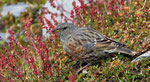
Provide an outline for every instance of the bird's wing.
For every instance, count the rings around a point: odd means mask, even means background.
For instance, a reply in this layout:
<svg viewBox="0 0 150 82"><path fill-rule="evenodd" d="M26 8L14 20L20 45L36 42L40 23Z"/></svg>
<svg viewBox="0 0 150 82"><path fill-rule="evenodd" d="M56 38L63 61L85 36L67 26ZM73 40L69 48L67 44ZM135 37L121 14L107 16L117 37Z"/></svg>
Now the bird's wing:
<svg viewBox="0 0 150 82"><path fill-rule="evenodd" d="M111 39L103 38L104 39L100 38L95 38L94 42L88 43L84 45L85 50L92 51L90 50L96 49L98 51L106 51L107 53L107 51L116 49L116 48L125 46L125 45L121 43Z"/></svg>
<svg viewBox="0 0 150 82"><path fill-rule="evenodd" d="M105 39L100 38L96 38L95 41L95 46L98 46L96 47L101 46L105 47L106 45L106 47L110 46L111 47L122 47L127 46L125 44L118 42L112 39L106 37Z"/></svg>
<svg viewBox="0 0 150 82"><path fill-rule="evenodd" d="M80 28L80 30L79 30L70 38L69 39L65 44L66 47L65 51L69 53L70 54L75 54L75 55L85 52L83 53L87 53L95 50L99 52L107 52L111 53L112 52L116 52L114 51L120 49L122 50L125 45L121 43L107 37L106 37L98 32L92 29L88 28ZM126 53L126 50L125 51Z"/></svg>
<svg viewBox="0 0 150 82"><path fill-rule="evenodd" d="M94 48L92 46L100 48L98 47L102 47L99 49L105 50L106 49L110 49L118 47L122 47L127 46L125 44L121 43L107 37L93 29L89 28L82 27L84 28L80 28L82 36L83 34L84 36L84 37L88 38L93 41L89 42L91 43L86 43L84 46L85 49L89 50L89 48Z"/></svg>
<svg viewBox="0 0 150 82"><path fill-rule="evenodd" d="M101 52L99 53L103 52L106 53L104 52L111 53L117 52L122 53L133 56L137 53L129 49L123 48L125 45L119 42L115 41L111 39L104 39L96 38L94 42L89 44L85 44L84 47L85 51L86 49L88 53L89 52L95 50L97 52Z"/></svg>

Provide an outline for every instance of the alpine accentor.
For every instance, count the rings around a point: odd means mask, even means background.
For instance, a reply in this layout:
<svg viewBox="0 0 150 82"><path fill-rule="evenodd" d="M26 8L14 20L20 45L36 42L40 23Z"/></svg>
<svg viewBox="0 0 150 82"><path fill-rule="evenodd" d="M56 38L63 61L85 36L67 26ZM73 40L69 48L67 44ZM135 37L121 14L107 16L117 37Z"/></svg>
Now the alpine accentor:
<svg viewBox="0 0 150 82"><path fill-rule="evenodd" d="M58 25L54 31L59 30L61 42L62 42L64 51L68 54L73 57L75 57L80 60L78 61L87 62L88 64L88 65L96 61L100 58L105 56L109 54L107 53L112 53L117 52L126 54L131 55L135 55L135 52L128 49L123 48L125 45L121 43L107 37L103 35L95 30L91 28L83 27L80 28L71 23L62 23Z"/></svg>

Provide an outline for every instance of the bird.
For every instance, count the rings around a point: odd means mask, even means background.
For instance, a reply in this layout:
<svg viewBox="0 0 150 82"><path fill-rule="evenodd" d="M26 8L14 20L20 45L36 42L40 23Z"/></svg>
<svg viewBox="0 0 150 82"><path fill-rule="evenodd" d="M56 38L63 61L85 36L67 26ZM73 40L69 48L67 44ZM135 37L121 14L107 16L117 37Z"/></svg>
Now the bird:
<svg viewBox="0 0 150 82"><path fill-rule="evenodd" d="M78 71L76 72L78 73L82 70L89 66L90 65L95 62L99 59L105 56L108 56L110 52L111 53L122 53L133 56L137 53L136 52L129 49L124 48L126 45L122 43L112 39L91 28L89 27L79 27L75 25L72 23L61 23L51 32L58 32L59 36L60 34L60 39L62 43L64 51L70 56L73 57L77 58L78 60L82 62L86 62L88 64L82 68Z"/></svg>

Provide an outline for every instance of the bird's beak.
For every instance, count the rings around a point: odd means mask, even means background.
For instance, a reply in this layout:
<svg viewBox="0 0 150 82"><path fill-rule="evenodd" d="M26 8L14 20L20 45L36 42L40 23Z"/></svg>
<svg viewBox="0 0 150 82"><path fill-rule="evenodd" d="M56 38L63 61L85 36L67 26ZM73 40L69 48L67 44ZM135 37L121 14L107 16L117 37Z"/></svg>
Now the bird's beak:
<svg viewBox="0 0 150 82"><path fill-rule="evenodd" d="M55 29L51 31L54 32L58 30L59 30L59 28L55 28Z"/></svg>
<svg viewBox="0 0 150 82"><path fill-rule="evenodd" d="M54 30L51 31L54 32L58 29L54 29Z"/></svg>

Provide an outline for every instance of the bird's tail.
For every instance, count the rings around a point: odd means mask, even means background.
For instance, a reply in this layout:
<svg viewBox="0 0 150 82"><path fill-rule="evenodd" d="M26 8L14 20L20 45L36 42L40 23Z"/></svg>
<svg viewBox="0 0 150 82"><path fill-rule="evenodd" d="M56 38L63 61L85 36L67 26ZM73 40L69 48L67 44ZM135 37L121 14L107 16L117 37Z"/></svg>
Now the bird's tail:
<svg viewBox="0 0 150 82"><path fill-rule="evenodd" d="M118 52L126 54L133 56L136 55L136 52L131 50L120 47L119 46L116 50L116 52Z"/></svg>

